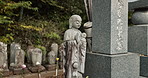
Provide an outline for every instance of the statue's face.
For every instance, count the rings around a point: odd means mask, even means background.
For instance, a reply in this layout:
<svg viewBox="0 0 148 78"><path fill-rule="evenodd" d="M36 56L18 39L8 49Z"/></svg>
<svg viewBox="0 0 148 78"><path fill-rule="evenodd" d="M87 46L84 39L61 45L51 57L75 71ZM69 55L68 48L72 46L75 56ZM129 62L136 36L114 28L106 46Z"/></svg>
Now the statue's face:
<svg viewBox="0 0 148 78"><path fill-rule="evenodd" d="M18 44L16 44L15 47L15 49L21 49L20 45Z"/></svg>
<svg viewBox="0 0 148 78"><path fill-rule="evenodd" d="M73 22L72 27L77 29L80 28L82 20L81 18L77 17L76 16L74 20L73 18Z"/></svg>

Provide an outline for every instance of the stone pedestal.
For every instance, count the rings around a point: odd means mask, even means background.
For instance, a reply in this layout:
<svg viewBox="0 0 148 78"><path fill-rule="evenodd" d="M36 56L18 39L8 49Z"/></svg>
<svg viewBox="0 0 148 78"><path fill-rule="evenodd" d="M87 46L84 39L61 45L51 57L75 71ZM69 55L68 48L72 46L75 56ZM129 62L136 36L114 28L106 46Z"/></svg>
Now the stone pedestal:
<svg viewBox="0 0 148 78"><path fill-rule="evenodd" d="M12 71L13 75L18 75L23 74L32 73L27 69L29 68L23 68L25 69L18 67L11 67L10 65L9 69Z"/></svg>
<svg viewBox="0 0 148 78"><path fill-rule="evenodd" d="M52 65L45 65L45 68L49 71L57 70L56 69L56 64Z"/></svg>
<svg viewBox="0 0 148 78"><path fill-rule="evenodd" d="M45 71L45 72L40 72L40 76L41 76L40 78L66 78L64 76L63 70L58 70L58 77L55 76L56 71ZM25 74L22 76L22 75L11 75L12 76L2 77L0 76L0 78L39 78L38 76L38 73ZM24 77L23 77L24 76Z"/></svg>
<svg viewBox="0 0 148 78"><path fill-rule="evenodd" d="M11 75L13 75L13 72L12 72L8 70L5 70L1 72L1 73L3 77Z"/></svg>
<svg viewBox="0 0 148 78"><path fill-rule="evenodd" d="M148 56L140 56L140 76L147 77L148 77Z"/></svg>
<svg viewBox="0 0 148 78"><path fill-rule="evenodd" d="M91 53L87 53L86 62L85 75L90 77L91 78L139 78L139 55L134 53L128 53L124 54L112 55L101 54Z"/></svg>
<svg viewBox="0 0 148 78"><path fill-rule="evenodd" d="M44 66L40 65L38 66L32 66L27 68L33 73L41 72L46 70Z"/></svg>

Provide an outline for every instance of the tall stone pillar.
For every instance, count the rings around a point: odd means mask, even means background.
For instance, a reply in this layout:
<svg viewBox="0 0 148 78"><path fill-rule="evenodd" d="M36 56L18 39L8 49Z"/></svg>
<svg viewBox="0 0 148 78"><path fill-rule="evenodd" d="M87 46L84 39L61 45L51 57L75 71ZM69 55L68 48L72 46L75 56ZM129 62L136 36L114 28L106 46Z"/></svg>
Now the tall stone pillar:
<svg viewBox="0 0 148 78"><path fill-rule="evenodd" d="M126 0L93 0L92 4L93 6L93 15L92 40L92 52L94 53L87 53L85 75L89 76L91 78L139 78L139 58L138 54L132 53L128 53L127 49L128 35L128 1Z"/></svg>

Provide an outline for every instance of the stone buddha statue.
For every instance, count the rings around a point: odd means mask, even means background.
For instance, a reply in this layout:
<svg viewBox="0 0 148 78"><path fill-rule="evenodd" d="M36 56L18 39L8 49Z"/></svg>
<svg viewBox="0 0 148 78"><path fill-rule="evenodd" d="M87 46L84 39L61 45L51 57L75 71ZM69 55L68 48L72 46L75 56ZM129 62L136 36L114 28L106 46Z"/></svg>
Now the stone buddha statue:
<svg viewBox="0 0 148 78"><path fill-rule="evenodd" d="M63 50L64 61L63 59L64 65L65 77L68 78L83 78L82 75L84 72L85 59L86 51L86 38L85 40L86 34L81 32L79 29L81 25L82 20L80 16L78 15L72 15L69 20L69 29L65 31L64 38L64 52Z"/></svg>

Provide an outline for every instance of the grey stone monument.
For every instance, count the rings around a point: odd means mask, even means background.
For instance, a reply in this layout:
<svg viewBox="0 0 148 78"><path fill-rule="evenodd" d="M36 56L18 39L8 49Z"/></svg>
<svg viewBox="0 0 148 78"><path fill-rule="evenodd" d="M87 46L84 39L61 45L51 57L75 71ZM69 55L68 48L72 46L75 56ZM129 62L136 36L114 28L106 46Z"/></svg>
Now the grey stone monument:
<svg viewBox="0 0 148 78"><path fill-rule="evenodd" d="M7 54L7 44L6 44L2 42L0 42L0 71L3 71L8 70L8 63L7 60L8 62L7 57L8 57Z"/></svg>
<svg viewBox="0 0 148 78"><path fill-rule="evenodd" d="M42 63L42 50L38 48L36 48L32 50L31 57L32 65L34 66L43 64Z"/></svg>
<svg viewBox="0 0 148 78"><path fill-rule="evenodd" d="M148 45L147 47L148 42L147 39L148 35L147 37L148 33L148 14L147 16L148 12L148 1L146 0L139 0L135 2L130 2L129 5L129 10L134 10L134 12L132 16L132 21L134 25L134 26L129 27L129 32L128 30L129 34L129 38L128 38L129 40L128 45L129 43L128 47L128 50L132 52L134 52L145 55L148 55Z"/></svg>
<svg viewBox="0 0 148 78"><path fill-rule="evenodd" d="M7 44L6 44L2 42L0 42L0 70L1 76L9 76L10 75L8 67L8 61L7 48Z"/></svg>
<svg viewBox="0 0 148 78"><path fill-rule="evenodd" d="M20 44L16 43L13 42L10 47L10 66L15 67L21 67L21 65L24 65L24 61L25 53L21 48Z"/></svg>
<svg viewBox="0 0 148 78"><path fill-rule="evenodd" d="M38 48L30 47L29 46L27 53L28 58L27 56L28 63L32 65L33 66L41 65L42 63L42 50Z"/></svg>
<svg viewBox="0 0 148 78"><path fill-rule="evenodd" d="M130 2L129 3L129 10L134 10L134 12L132 16L132 22L134 25L130 27L129 28L128 33L129 31L128 36L129 34L128 39L128 51L131 52L137 53L141 54L140 59L140 75L144 77L148 77L148 72L147 67L148 57L147 59L148 55L148 1L146 0L136 0L138 1Z"/></svg>
<svg viewBox="0 0 148 78"><path fill-rule="evenodd" d="M35 73L43 71L45 71L45 67L43 66L42 65L42 50L38 48L32 47L34 46L29 46L28 49L27 53L28 57L27 56L28 62L28 68L31 72Z"/></svg>
<svg viewBox="0 0 148 78"><path fill-rule="evenodd" d="M56 59L58 54L58 44L56 43L52 43L51 48L51 50L48 54L48 62L51 66L51 64L55 64L56 63Z"/></svg>
<svg viewBox="0 0 148 78"><path fill-rule="evenodd" d="M93 2L93 22L92 35L93 37L92 42L95 42L93 43L92 44L92 50L95 52L110 54L127 53L127 31L128 23L127 19L128 15L128 9L127 0L95 0ZM102 47L103 46L105 47Z"/></svg>
<svg viewBox="0 0 148 78"><path fill-rule="evenodd" d="M132 53L128 53L127 49L128 47L127 48L128 37L127 39L128 33L128 1L126 0L94 0L92 1L93 9L93 16L92 35L92 52L94 53L87 53L86 60L86 62L85 75L89 76L91 78L139 78L139 58L138 54Z"/></svg>

